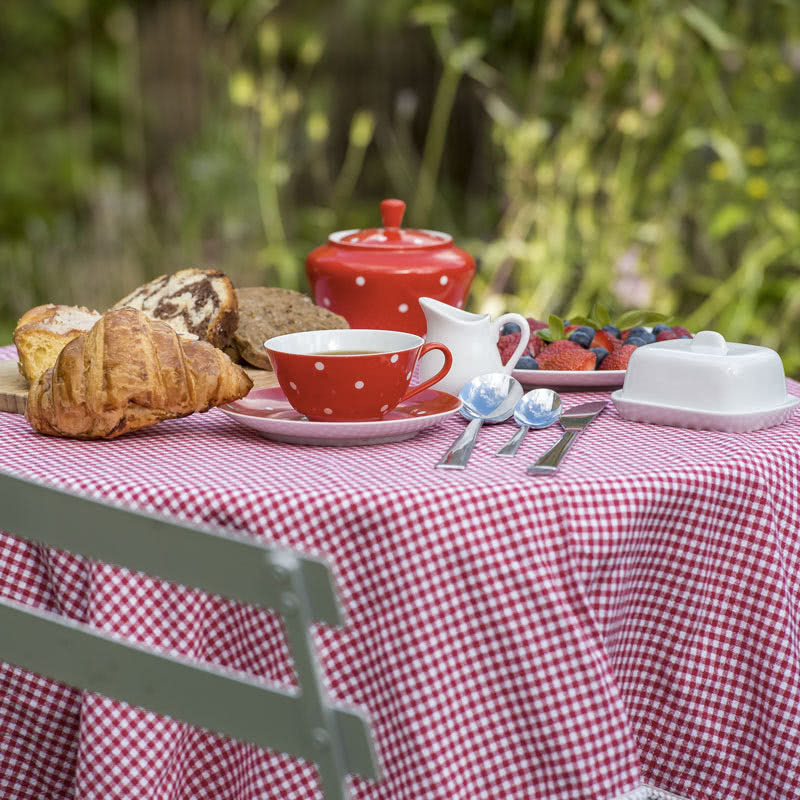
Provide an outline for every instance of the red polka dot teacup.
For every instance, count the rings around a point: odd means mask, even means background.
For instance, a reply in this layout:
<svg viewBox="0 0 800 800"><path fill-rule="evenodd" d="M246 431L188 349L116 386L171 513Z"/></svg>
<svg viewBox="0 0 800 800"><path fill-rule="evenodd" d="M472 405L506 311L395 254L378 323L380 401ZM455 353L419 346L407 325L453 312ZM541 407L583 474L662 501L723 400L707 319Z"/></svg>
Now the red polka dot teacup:
<svg viewBox="0 0 800 800"><path fill-rule="evenodd" d="M338 329L293 333L270 338L264 345L280 385L292 407L313 421L363 421L380 419L403 401L433 385L443 378L450 369L452 357L447 347L439 343L427 343L418 335L398 331L363 329ZM419 356L431 350L441 350L445 360L442 369L434 376L418 385L409 386Z"/></svg>

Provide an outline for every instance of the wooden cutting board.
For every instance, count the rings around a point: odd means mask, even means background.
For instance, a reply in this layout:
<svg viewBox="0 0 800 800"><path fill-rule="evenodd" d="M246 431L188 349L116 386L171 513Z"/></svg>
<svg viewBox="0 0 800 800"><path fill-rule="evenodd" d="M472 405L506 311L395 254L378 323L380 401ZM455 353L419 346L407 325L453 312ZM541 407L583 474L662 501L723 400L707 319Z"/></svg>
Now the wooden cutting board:
<svg viewBox="0 0 800 800"><path fill-rule="evenodd" d="M28 390L26 382L19 372L16 360L2 360L0 364L0 411L23 414L26 406ZM244 369L253 381L255 388L263 388L277 386L278 384L273 372L251 368Z"/></svg>

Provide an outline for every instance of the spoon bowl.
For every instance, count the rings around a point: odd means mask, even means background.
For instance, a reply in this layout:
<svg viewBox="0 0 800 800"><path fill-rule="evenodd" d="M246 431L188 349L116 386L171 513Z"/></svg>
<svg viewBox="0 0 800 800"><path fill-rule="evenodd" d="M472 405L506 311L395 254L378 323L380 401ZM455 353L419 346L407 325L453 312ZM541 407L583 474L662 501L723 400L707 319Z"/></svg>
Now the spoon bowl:
<svg viewBox="0 0 800 800"><path fill-rule="evenodd" d="M548 427L557 422L561 415L562 410L560 394L550 389L544 388L538 388L525 394L514 409L514 418L520 426L525 425L531 428L540 429Z"/></svg>
<svg viewBox="0 0 800 800"><path fill-rule="evenodd" d="M520 383L511 376L504 373L489 373L472 378L459 392L459 398L462 402L461 414L470 421L465 431L453 444L436 466L440 468L465 469L481 426L485 421L492 424L502 422L511 417L524 392Z"/></svg>
<svg viewBox="0 0 800 800"><path fill-rule="evenodd" d="M540 429L547 428L559 420L562 409L560 396L557 392L546 388L538 388L527 393L521 398L514 410L514 418L520 427L513 437L495 454L499 456L513 457L519 449L521 443L529 428Z"/></svg>
<svg viewBox="0 0 800 800"><path fill-rule="evenodd" d="M514 414L515 409L523 395L523 390L521 384L511 376L503 373L490 373L473 378L459 391L459 397L463 404L461 410L462 415L468 419L480 419L485 422L494 423L503 422Z"/></svg>

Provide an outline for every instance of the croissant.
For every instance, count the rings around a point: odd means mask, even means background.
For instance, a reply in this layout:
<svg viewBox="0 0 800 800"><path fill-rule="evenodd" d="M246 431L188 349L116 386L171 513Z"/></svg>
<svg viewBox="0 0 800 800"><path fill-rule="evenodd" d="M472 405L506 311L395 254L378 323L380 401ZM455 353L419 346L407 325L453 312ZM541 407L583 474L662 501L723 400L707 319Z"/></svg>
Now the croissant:
<svg viewBox="0 0 800 800"><path fill-rule="evenodd" d="M232 363L227 355L206 342L182 340L167 323L149 319L142 311L127 307L105 313L90 330L69 342L60 353L53 368L49 369L30 387L26 412L26 417L34 429L45 434L83 439L114 438L170 418L181 417L238 399L248 393L253 384L243 369Z"/></svg>

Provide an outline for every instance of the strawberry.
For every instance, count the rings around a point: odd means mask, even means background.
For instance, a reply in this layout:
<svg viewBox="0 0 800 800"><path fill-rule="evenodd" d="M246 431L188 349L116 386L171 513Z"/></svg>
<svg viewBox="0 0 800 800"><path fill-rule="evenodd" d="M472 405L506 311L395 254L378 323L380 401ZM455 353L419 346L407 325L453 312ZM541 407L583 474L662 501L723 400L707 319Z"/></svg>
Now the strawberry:
<svg viewBox="0 0 800 800"><path fill-rule="evenodd" d="M615 343L619 341L608 332L601 329L600 330L596 330L595 335L590 344L590 348L597 347L601 347L609 351L609 353L613 351Z"/></svg>
<svg viewBox="0 0 800 800"><path fill-rule="evenodd" d="M584 349L579 344L567 339L560 339L549 343L545 342L545 347L540 352L541 355L550 355L567 350Z"/></svg>
<svg viewBox="0 0 800 800"><path fill-rule="evenodd" d="M538 338L532 330L528 343L526 352L535 358L547 346L547 342L539 337Z"/></svg>
<svg viewBox="0 0 800 800"><path fill-rule="evenodd" d="M678 325L672 327L672 331L680 338L688 337L689 338L693 338L693 334L689 330L682 326L676 326Z"/></svg>
<svg viewBox="0 0 800 800"><path fill-rule="evenodd" d="M521 337L521 333L513 333L500 336L498 340L497 346L500 353L502 363L505 365L509 360L520 341Z"/></svg>
<svg viewBox="0 0 800 800"><path fill-rule="evenodd" d="M672 330L669 329L660 331L656 336L656 341L661 341L678 339L682 338Z"/></svg>
<svg viewBox="0 0 800 800"><path fill-rule="evenodd" d="M541 370L549 370L586 371L595 370L596 358L595 353L567 340L560 340L545 348L536 359ZM569 343L572 347L565 346Z"/></svg>
<svg viewBox="0 0 800 800"><path fill-rule="evenodd" d="M632 353L637 349L635 345L622 344L614 350L610 352L608 356L604 358L600 365L599 370L623 370L627 369L628 362Z"/></svg>

